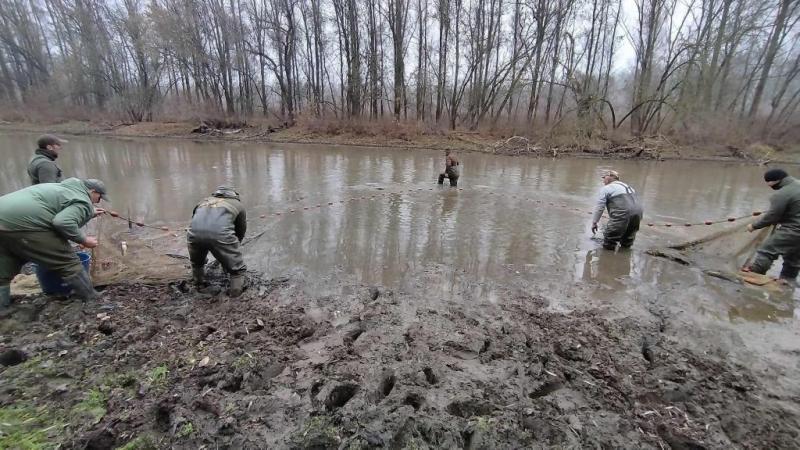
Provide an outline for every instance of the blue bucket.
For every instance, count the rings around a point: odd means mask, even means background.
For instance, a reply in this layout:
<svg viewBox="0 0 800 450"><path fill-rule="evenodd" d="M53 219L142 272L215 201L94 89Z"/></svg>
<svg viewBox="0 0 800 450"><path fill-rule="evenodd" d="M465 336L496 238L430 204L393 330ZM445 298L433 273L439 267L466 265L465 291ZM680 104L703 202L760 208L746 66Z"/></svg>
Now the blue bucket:
<svg viewBox="0 0 800 450"><path fill-rule="evenodd" d="M58 274L47 269L37 264L35 272L39 283L43 293L50 295L68 295L72 289ZM91 259L91 255L87 252L76 252L84 269L88 272L89 270Z"/></svg>

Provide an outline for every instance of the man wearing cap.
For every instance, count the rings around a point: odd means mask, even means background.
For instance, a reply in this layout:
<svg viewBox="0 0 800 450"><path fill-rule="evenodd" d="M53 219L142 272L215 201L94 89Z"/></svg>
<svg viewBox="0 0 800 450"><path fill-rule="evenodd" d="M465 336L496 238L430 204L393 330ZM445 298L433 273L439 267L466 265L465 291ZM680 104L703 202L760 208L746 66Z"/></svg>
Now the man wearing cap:
<svg viewBox="0 0 800 450"><path fill-rule="evenodd" d="M60 183L45 183L32 186L4 195L0 197L0 307L8 307L10 303L10 283L25 262L33 262L56 273L72 287L76 296L85 300L96 298L97 294L88 275L68 240L90 248L98 246L97 238L85 235L81 228L91 219L104 211L93 206L102 199L107 200L105 185L99 180L70 178Z"/></svg>
<svg viewBox="0 0 800 450"><path fill-rule="evenodd" d="M37 143L38 147L30 161L28 167L28 174L31 180L32 185L43 183L58 183L62 181L62 172L55 161L58 157L62 144L68 142L53 135L46 134L39 137Z"/></svg>
<svg viewBox="0 0 800 450"><path fill-rule="evenodd" d="M230 287L228 294L232 297L237 297L242 294L244 287L246 267L243 260L240 244L244 238L247 226L245 209L240 201L239 195L233 187L219 186L210 197L203 200L194 208L191 224L187 235L188 251L192 266L193 280L200 292L212 292L205 280L204 268L209 251L230 276Z"/></svg>
<svg viewBox="0 0 800 450"><path fill-rule="evenodd" d="M776 229L759 248L751 265L743 270L761 274L766 273L778 256L783 256L783 266L780 274L780 278L791 282L795 281L800 270L800 183L781 169L771 169L764 173L764 179L768 186L777 192L770 197L770 209L761 216L758 220L747 227L750 232L776 224Z"/></svg>
<svg viewBox="0 0 800 450"><path fill-rule="evenodd" d="M610 250L615 250L618 244L625 248L632 246L642 218L643 210L634 189L625 183L621 182L618 172L610 170L604 173L602 177L604 186L600 191L593 216L591 229L593 234L597 231L599 221L605 209L608 209L609 220L604 231L603 247Z"/></svg>

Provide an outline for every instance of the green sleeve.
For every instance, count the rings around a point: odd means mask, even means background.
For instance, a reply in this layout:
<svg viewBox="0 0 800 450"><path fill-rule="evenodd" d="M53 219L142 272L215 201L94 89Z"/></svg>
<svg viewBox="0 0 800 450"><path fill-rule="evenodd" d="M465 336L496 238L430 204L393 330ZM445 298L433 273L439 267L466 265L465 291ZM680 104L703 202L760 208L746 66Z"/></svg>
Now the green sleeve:
<svg viewBox="0 0 800 450"><path fill-rule="evenodd" d="M761 217L757 222L753 224L753 229L759 229L779 223L783 216L788 205L788 199L779 193L772 196L770 200L770 209L764 214Z"/></svg>
<svg viewBox="0 0 800 450"><path fill-rule="evenodd" d="M65 208L54 217L52 224L56 232L57 232L67 239L80 244L84 243L86 239L86 235L79 229L91 219L93 212L89 210L85 204L74 204Z"/></svg>

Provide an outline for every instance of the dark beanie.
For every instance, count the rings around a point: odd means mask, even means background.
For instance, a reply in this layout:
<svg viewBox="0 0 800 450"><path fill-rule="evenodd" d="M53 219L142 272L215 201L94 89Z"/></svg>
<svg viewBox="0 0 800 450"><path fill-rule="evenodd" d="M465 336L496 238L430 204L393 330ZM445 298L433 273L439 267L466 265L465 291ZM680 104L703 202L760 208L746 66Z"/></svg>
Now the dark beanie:
<svg viewBox="0 0 800 450"><path fill-rule="evenodd" d="M789 175L784 170L780 169L771 169L766 171L764 175L764 179L766 182L777 181L781 180Z"/></svg>

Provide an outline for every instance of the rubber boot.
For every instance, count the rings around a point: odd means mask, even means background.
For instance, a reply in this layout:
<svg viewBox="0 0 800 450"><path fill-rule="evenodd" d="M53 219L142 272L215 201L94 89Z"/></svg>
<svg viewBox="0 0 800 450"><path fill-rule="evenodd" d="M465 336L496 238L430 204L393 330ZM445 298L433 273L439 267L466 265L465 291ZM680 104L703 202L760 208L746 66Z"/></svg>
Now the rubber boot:
<svg viewBox="0 0 800 450"><path fill-rule="evenodd" d="M99 293L94 290L92 282L89 275L85 270L81 270L78 274L69 279L65 280L73 289L73 292L76 297L85 300L94 300L99 297Z"/></svg>
<svg viewBox="0 0 800 450"><path fill-rule="evenodd" d="M236 274L230 276L230 287L228 293L229 296L234 298L239 296L243 293L245 282L245 278L244 274Z"/></svg>
<svg viewBox="0 0 800 450"><path fill-rule="evenodd" d="M208 283L205 279L205 275L204 266L200 266L198 267L193 267L192 270L193 277L193 281L198 292L202 294L217 295L220 291L222 289L215 285Z"/></svg>
<svg viewBox="0 0 800 450"><path fill-rule="evenodd" d="M11 305L10 286L0 286L0 309L5 309L10 307Z"/></svg>
<svg viewBox="0 0 800 450"><path fill-rule="evenodd" d="M205 280L205 271L203 265L198 267L192 267L192 273L193 281L198 288L198 289L206 285Z"/></svg>
<svg viewBox="0 0 800 450"><path fill-rule="evenodd" d="M799 271L800 273L800 268L791 266L789 266L784 263L780 275L780 279L784 281L791 286L796 286L796 281Z"/></svg>

